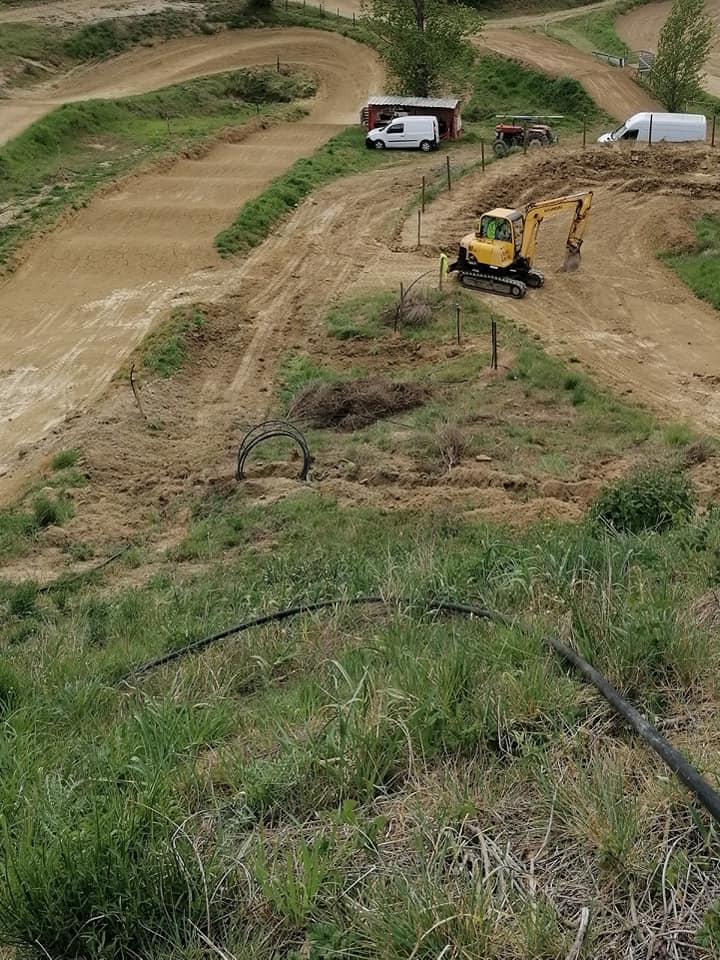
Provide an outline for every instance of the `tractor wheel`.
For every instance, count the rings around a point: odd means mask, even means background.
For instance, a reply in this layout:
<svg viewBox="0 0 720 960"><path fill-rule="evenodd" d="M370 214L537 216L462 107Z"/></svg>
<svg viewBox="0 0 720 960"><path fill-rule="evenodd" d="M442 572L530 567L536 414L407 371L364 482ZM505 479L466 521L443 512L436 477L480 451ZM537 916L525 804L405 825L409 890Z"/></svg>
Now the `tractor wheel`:
<svg viewBox="0 0 720 960"><path fill-rule="evenodd" d="M544 141L540 138L534 137L528 140L528 148L538 148L544 146Z"/></svg>
<svg viewBox="0 0 720 960"><path fill-rule="evenodd" d="M507 144L503 141L495 141L493 145L493 151L497 157L503 157L507 155L509 151Z"/></svg>

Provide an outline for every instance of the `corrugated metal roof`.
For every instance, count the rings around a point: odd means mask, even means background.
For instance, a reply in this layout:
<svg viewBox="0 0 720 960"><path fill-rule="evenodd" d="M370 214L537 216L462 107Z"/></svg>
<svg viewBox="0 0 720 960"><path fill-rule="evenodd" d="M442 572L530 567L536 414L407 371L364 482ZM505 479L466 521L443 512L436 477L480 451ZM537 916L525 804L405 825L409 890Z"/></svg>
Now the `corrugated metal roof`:
<svg viewBox="0 0 720 960"><path fill-rule="evenodd" d="M460 102L459 99L443 98L430 98L410 97L378 95L368 98L368 106L423 107L432 108L455 109Z"/></svg>

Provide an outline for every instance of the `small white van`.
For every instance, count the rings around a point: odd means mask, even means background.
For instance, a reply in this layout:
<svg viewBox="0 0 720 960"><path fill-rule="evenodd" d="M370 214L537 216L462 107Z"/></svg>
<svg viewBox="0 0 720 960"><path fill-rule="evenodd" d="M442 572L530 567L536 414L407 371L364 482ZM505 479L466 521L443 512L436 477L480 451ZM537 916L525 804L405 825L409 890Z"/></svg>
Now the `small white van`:
<svg viewBox="0 0 720 960"><path fill-rule="evenodd" d="M667 142L705 142L707 133L705 115L700 115L673 113L656 113L644 112L633 115L615 130L598 137L598 143L607 143L632 141L648 143Z"/></svg>
<svg viewBox="0 0 720 960"><path fill-rule="evenodd" d="M440 142L438 120L433 116L407 116L400 118L396 118L385 126L375 128L368 133L365 141L367 149L419 149L426 153L437 148Z"/></svg>

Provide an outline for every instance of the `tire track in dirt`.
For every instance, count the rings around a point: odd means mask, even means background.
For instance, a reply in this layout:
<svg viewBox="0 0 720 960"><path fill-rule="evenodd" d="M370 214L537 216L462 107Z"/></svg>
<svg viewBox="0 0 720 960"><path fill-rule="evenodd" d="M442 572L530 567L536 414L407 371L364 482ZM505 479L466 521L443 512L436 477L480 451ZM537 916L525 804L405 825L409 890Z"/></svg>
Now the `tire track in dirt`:
<svg viewBox="0 0 720 960"><path fill-rule="evenodd" d="M131 176L33 247L32 256L0 288L0 472L8 471L20 448L38 441L63 418L99 394L125 358L159 316L178 303L213 297L226 280L234 281L238 265L221 261L212 246L215 233L232 220L236 210L300 157L308 155L340 128L357 120L357 110L382 77L378 60L370 50L336 34L295 29L246 31L210 38L173 41L154 51L138 51L73 77L64 90L65 96L85 97L99 71L105 95L120 95L234 67L273 62L278 54L284 62L310 68L319 77L319 92L306 119L261 130L239 143L219 142L201 158L180 160L165 170Z"/></svg>
<svg viewBox="0 0 720 960"><path fill-rule="evenodd" d="M672 4L671 0L660 0L660 2L649 3L618 17L616 21L616 30L621 39L632 49L656 50L660 31L670 11ZM715 24L715 32L713 38L711 52L705 67L705 78L703 84L706 91L715 96L720 97L720 0L705 0L705 10Z"/></svg>

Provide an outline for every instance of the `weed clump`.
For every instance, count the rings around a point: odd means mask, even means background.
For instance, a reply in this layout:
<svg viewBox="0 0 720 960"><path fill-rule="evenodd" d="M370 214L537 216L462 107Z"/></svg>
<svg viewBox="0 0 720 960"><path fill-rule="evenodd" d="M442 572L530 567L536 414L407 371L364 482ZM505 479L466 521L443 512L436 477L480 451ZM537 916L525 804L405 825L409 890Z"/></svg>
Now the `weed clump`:
<svg viewBox="0 0 720 960"><path fill-rule="evenodd" d="M443 464L448 470L458 465L461 461L467 449L467 437L457 425L449 423L444 423L437 428L435 437L438 450Z"/></svg>
<svg viewBox="0 0 720 960"><path fill-rule="evenodd" d="M658 469L649 469L638 471L604 488L590 506L589 518L596 527L608 528L621 533L639 533L646 530L660 531L669 528L677 522L689 519L695 506L695 496L691 481L682 473Z"/></svg>
<svg viewBox="0 0 720 960"><path fill-rule="evenodd" d="M53 458L51 464L52 471L57 471L75 466L81 455L79 450L75 449L66 449L56 454Z"/></svg>
<svg viewBox="0 0 720 960"><path fill-rule="evenodd" d="M305 421L314 427L332 427L349 431L361 428L392 414L419 406L426 400L429 394L426 388L416 383L396 383L381 377L376 377L331 383L317 383L307 386L298 394L290 405L289 414L293 418Z"/></svg>
<svg viewBox="0 0 720 960"><path fill-rule="evenodd" d="M395 302L387 307L380 316L381 323L386 326L422 328L427 326L432 322L434 313L432 304L429 299L421 294L413 294Z"/></svg>

